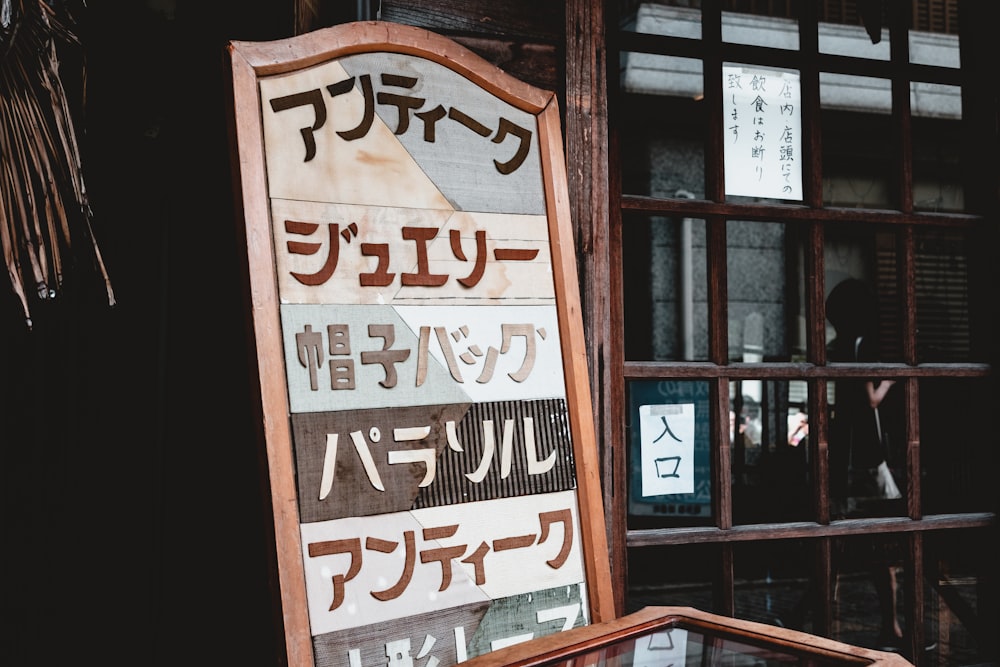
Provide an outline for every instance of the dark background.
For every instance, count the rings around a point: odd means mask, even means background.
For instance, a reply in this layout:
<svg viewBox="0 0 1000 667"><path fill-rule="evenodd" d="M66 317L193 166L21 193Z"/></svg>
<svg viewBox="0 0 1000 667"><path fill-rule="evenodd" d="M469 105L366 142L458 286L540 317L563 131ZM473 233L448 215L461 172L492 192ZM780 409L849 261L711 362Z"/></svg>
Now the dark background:
<svg viewBox="0 0 1000 667"><path fill-rule="evenodd" d="M83 244L56 300L32 304L33 328L29 331L5 275L0 284L0 476L3 567L0 663L14 665L102 664L273 665L281 628L272 623L268 584L270 510L261 489L252 412L227 132L225 46L229 39L264 40L292 35L292 3L240 1L177 2L157 11L156 3L91 1L74 28L84 48L63 50L63 79L76 114L95 233L118 301L112 308Z"/></svg>

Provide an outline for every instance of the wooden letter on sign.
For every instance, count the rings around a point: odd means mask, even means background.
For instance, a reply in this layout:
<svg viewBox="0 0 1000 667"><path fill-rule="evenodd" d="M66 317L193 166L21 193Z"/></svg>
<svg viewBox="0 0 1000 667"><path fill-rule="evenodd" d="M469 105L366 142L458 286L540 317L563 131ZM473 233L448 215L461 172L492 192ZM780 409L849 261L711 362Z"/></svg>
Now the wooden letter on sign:
<svg viewBox="0 0 1000 667"><path fill-rule="evenodd" d="M508 645L613 617L609 567L556 96L517 81L451 40L414 28L382 22L360 22L273 42L232 42L227 49L232 70L234 171L246 244L248 315L259 398L260 432L270 484L280 608L289 664L352 667L450 665Z"/></svg>

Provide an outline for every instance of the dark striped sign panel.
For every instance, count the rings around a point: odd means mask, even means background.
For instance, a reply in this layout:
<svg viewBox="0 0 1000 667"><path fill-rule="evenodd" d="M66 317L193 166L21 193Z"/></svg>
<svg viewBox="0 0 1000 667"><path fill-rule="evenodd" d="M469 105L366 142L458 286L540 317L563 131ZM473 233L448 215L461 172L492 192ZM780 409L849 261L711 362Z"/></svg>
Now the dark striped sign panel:
<svg viewBox="0 0 1000 667"><path fill-rule="evenodd" d="M315 521L376 514L529 494L575 489L574 457L564 399L538 399L532 401L441 405L292 415L301 521Z"/></svg>

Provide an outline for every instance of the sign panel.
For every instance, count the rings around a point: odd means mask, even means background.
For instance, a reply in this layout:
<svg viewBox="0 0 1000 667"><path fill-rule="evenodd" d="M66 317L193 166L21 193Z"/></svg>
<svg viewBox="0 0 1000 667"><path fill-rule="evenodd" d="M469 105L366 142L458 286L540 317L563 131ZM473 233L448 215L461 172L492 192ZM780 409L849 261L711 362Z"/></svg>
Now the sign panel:
<svg viewBox="0 0 1000 667"><path fill-rule="evenodd" d="M725 194L789 200L802 200L801 119L801 93L798 73L745 66L725 65L723 71Z"/></svg>
<svg viewBox="0 0 1000 667"><path fill-rule="evenodd" d="M233 80L232 122L236 180L247 252L247 293L260 400L261 430L271 488L281 605L289 664L356 667L422 660L445 666L508 645L613 617L606 542L556 98L508 76L454 42L413 27L364 21L275 42L232 42L228 48Z"/></svg>
<svg viewBox="0 0 1000 667"><path fill-rule="evenodd" d="M630 444L630 469L628 513L633 516L662 517L679 517L689 519L709 519L712 515L711 498L709 412L709 386L707 382L634 380L629 384Z"/></svg>
<svg viewBox="0 0 1000 667"><path fill-rule="evenodd" d="M695 423L695 403L683 404L643 405L639 407L640 423L642 487L641 492L643 497L674 494L692 493L695 489L694 458Z"/></svg>

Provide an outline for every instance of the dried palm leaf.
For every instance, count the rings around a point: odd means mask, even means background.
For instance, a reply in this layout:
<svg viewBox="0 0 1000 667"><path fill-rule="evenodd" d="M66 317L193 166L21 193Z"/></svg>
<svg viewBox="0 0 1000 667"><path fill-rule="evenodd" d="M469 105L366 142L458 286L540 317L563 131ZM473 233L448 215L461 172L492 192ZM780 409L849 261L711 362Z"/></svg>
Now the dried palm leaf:
<svg viewBox="0 0 1000 667"><path fill-rule="evenodd" d="M21 304L27 323L31 327L30 302L54 298L63 286L68 260L87 255L103 277L109 305L115 305L114 293L91 226L92 215L83 178L82 162L69 104L61 81L57 44L79 42L67 25L72 21L68 11L59 12L46 0L0 0L0 169L0 244L11 285Z"/></svg>

